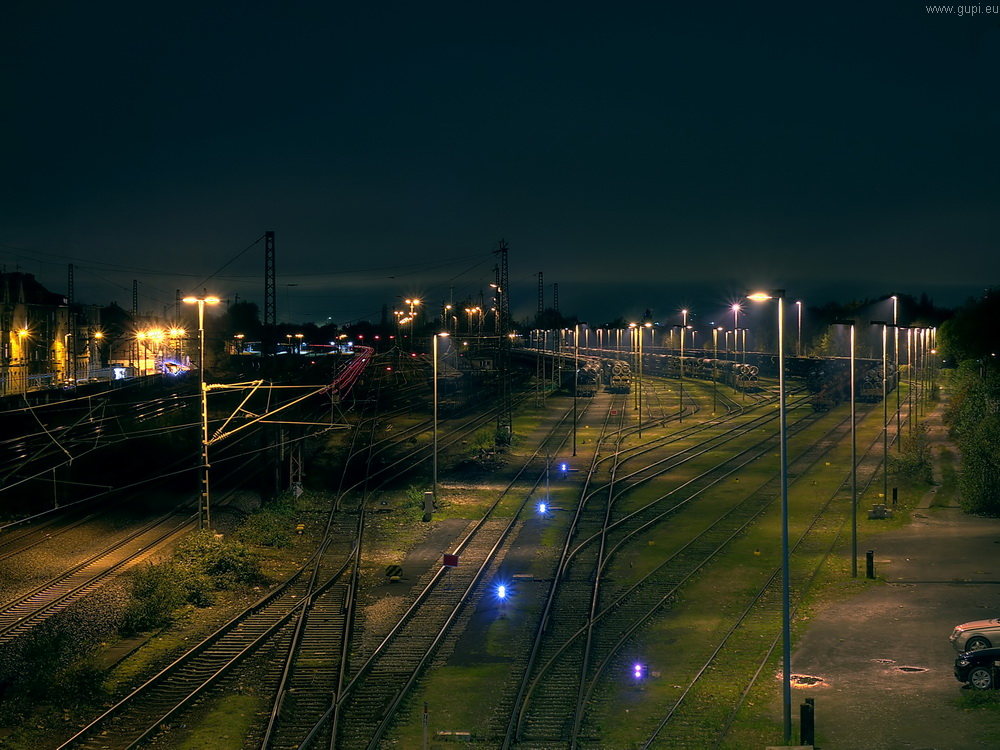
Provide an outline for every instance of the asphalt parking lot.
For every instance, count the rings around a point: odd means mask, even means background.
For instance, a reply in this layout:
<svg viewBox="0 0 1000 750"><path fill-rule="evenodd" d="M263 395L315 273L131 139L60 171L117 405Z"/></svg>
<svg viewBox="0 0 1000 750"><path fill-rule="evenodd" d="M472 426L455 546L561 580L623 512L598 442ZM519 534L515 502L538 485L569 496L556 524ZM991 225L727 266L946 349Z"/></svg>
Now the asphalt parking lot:
<svg viewBox="0 0 1000 750"><path fill-rule="evenodd" d="M948 639L955 624L1000 615L1000 520L968 516L956 506L932 509L933 491L922 499L907 528L873 537L870 545L859 535L859 575L865 575L865 550L873 547L876 575L887 583L821 610L801 634L792 653L792 675L806 675L805 685L793 687L793 740L798 740L799 705L808 697L815 701L816 747L825 750L965 750L1000 747L1000 716L985 710L964 711L955 704L963 689L952 673L955 652ZM932 420L928 436L937 450L947 443L946 431Z"/></svg>

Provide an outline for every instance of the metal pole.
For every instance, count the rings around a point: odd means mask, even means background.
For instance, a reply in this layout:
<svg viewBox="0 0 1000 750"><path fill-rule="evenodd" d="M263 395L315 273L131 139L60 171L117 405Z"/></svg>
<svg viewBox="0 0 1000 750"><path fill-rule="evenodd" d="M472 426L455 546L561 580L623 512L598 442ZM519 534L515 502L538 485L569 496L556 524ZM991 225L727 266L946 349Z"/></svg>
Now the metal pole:
<svg viewBox="0 0 1000 750"><path fill-rule="evenodd" d="M897 454L901 454L901 415L900 392L899 369L899 353L898 349L899 341L898 314L898 297L893 295L893 319L894 341L894 378L896 397L896 432Z"/></svg>
<svg viewBox="0 0 1000 750"><path fill-rule="evenodd" d="M637 325L636 334L638 338L638 356L637 381L638 405L638 436L641 440L642 435L641 431L642 425L642 384L643 352L642 327Z"/></svg>
<svg viewBox="0 0 1000 750"><path fill-rule="evenodd" d="M575 458L577 454L577 410L579 379L579 346L578 344L579 324L576 324L574 332L574 382L573 405L573 450L572 454Z"/></svg>
<svg viewBox="0 0 1000 750"><path fill-rule="evenodd" d="M713 327L713 347L714 351L712 371L713 393L713 415L715 414L717 407L717 377L718 343L718 327Z"/></svg>
<svg viewBox="0 0 1000 750"><path fill-rule="evenodd" d="M207 386L205 380L205 355L204 300L198 300L198 310L200 346L199 356L200 360L199 364L201 395L202 441L201 464L201 492L199 508L199 529L211 529L210 512L209 472L208 441L209 443L207 404Z"/></svg>
<svg viewBox="0 0 1000 750"><path fill-rule="evenodd" d="M438 341L441 336L447 336L447 333L439 333L433 335L433 463L433 495L435 506L437 506L438 498Z"/></svg>
<svg viewBox="0 0 1000 750"><path fill-rule="evenodd" d="M883 322L882 337L882 360L883 371L882 388L883 410L883 501L888 503L888 431L889 427L888 414L887 391L887 335L888 325Z"/></svg>
<svg viewBox="0 0 1000 750"><path fill-rule="evenodd" d="M682 326L680 330L680 347L679 370L679 423L682 423L683 419L684 378L684 336L685 328Z"/></svg>
<svg viewBox="0 0 1000 750"><path fill-rule="evenodd" d="M798 328L796 352L797 357L801 357L801 346L802 324L802 302L797 300L796 304L798 309Z"/></svg>
<svg viewBox="0 0 1000 750"><path fill-rule="evenodd" d="M784 321L784 296L782 292L777 294L778 302L779 374L780 432L780 471L782 522L782 618L783 640L783 683L784 735L785 743L789 744L791 737L791 670L790 647L790 593L788 505L787 436L786 423Z"/></svg>
<svg viewBox="0 0 1000 750"><path fill-rule="evenodd" d="M852 445L851 457L852 463L852 578L857 578L857 477L856 402L855 377L856 365L855 357L856 345L856 336L855 325L852 321L850 333L851 347L851 413L852 423L851 427Z"/></svg>

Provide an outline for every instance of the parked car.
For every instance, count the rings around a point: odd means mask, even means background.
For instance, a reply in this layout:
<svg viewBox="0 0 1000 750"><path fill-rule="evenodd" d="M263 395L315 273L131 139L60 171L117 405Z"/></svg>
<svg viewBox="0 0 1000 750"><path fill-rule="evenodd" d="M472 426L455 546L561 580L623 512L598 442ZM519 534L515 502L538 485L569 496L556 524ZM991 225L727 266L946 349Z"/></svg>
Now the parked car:
<svg viewBox="0 0 1000 750"><path fill-rule="evenodd" d="M986 648L960 653L956 658L954 668L956 679L963 683L967 683L972 687L979 690L987 690L996 688L998 665L1000 665L1000 648Z"/></svg>
<svg viewBox="0 0 1000 750"><path fill-rule="evenodd" d="M967 622L955 627L950 637L951 643L957 651L962 652L989 648L995 645L1000 647L1000 618L995 618Z"/></svg>

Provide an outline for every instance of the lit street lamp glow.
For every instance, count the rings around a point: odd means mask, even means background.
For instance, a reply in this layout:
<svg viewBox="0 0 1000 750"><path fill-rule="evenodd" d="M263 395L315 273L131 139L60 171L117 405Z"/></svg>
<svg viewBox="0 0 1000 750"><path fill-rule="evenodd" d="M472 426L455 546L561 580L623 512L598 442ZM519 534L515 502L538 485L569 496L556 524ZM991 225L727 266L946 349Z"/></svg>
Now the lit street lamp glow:
<svg viewBox="0 0 1000 750"><path fill-rule="evenodd" d="M448 332L443 332L433 335L433 485L432 489L435 506L437 505L438 497L438 340L443 337L445 338L449 336Z"/></svg>
<svg viewBox="0 0 1000 750"><path fill-rule="evenodd" d="M204 308L206 304L213 305L219 304L219 298L213 296L203 297L188 296L182 300L188 304L197 304L200 346L199 353L199 366L201 393L202 447L200 468L201 484L201 491L199 503L199 529L211 529L209 478L208 443L207 386L205 380L205 343Z"/></svg>
<svg viewBox="0 0 1000 750"><path fill-rule="evenodd" d="M749 300L760 302L777 299L779 391L779 421L782 546L782 625L783 647L783 691L784 738L786 745L790 742L791 730L790 597L789 562L787 439L786 419L784 329L784 290L776 290L770 293L758 292L747 295Z"/></svg>

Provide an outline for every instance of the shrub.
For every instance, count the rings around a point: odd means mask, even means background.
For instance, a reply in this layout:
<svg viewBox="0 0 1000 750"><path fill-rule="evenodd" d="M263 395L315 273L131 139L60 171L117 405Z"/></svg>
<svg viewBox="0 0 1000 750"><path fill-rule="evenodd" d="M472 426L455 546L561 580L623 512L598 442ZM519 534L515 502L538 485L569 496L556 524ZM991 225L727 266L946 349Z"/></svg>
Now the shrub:
<svg viewBox="0 0 1000 750"><path fill-rule="evenodd" d="M889 455L889 467L894 476L900 479L921 484L929 484L933 481L931 455L924 425L918 423L912 436L905 434L902 438L900 455L893 454Z"/></svg>
<svg viewBox="0 0 1000 750"><path fill-rule="evenodd" d="M262 572L259 559L244 543L234 540L227 540L207 530L203 530L188 536L178 544L175 554L175 559L185 574L195 577L202 575L210 577L218 589L230 589L242 586L250 586L267 582Z"/></svg>
<svg viewBox="0 0 1000 750"><path fill-rule="evenodd" d="M276 548L282 548L291 546L293 542L293 528L296 509L292 503L284 502L278 502L265 508L249 517L241 526L235 535L239 540L248 544Z"/></svg>
<svg viewBox="0 0 1000 750"><path fill-rule="evenodd" d="M164 626L172 621L174 612L189 600L189 593L185 584L185 577L178 567L170 562L157 565L146 565L133 570L129 577L129 591L130 597L125 609L123 621L120 629L123 634L128 635Z"/></svg>

